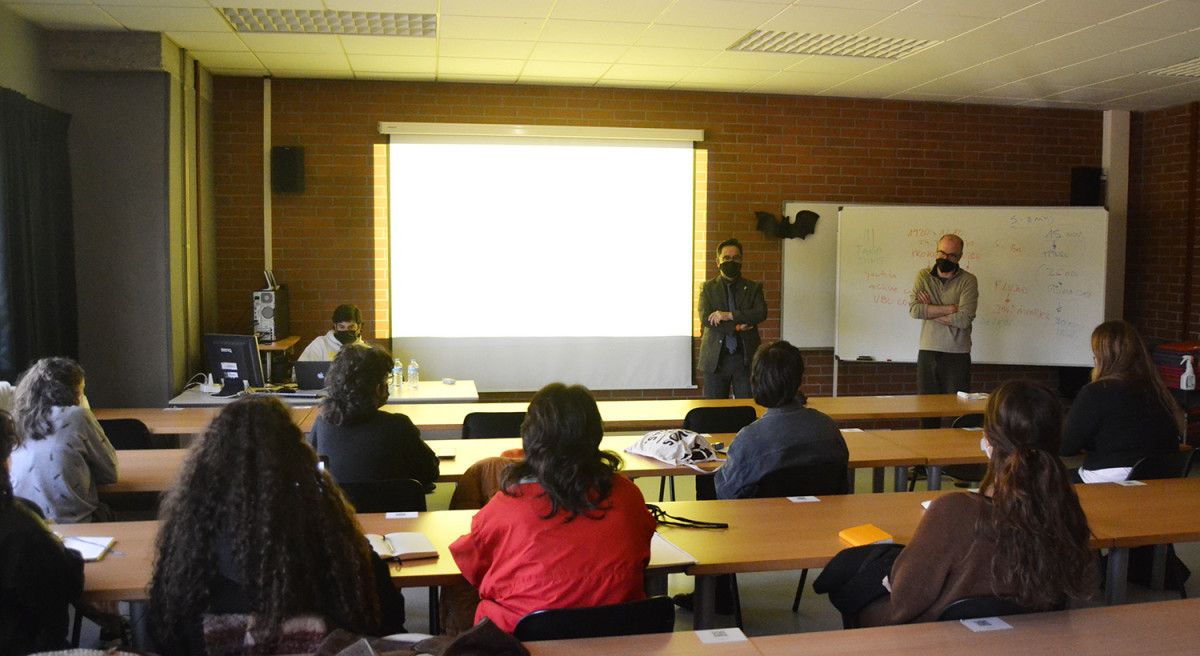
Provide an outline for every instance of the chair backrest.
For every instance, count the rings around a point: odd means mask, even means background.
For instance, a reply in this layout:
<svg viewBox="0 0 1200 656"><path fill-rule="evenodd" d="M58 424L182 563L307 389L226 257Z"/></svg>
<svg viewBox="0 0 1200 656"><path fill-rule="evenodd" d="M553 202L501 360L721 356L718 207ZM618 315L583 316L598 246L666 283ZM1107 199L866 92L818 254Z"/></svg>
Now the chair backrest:
<svg viewBox="0 0 1200 656"><path fill-rule="evenodd" d="M535 611L521 618L512 634L521 641L572 639L656 633L668 633L674 631L675 613L674 604L668 596L658 596L640 600L618 604L594 607Z"/></svg>
<svg viewBox="0 0 1200 656"><path fill-rule="evenodd" d="M101 420L98 422L115 449L122 450L140 450L160 448L172 448L172 445L164 441L157 445L146 424L138 419L125 418Z"/></svg>
<svg viewBox="0 0 1200 656"><path fill-rule="evenodd" d="M971 413L956 417L952 423L952 428L978 428L983 426L984 416L982 413Z"/></svg>
<svg viewBox="0 0 1200 656"><path fill-rule="evenodd" d="M753 406L731 406L727 407L706 407L694 408L687 413L683 421L683 428L689 430L700 433L736 433L757 419L757 414Z"/></svg>
<svg viewBox="0 0 1200 656"><path fill-rule="evenodd" d="M401 511L414 511L423 512L427 510L425 492L421 483L413 479L386 479L377 481L346 483L338 483L358 513L371 513Z"/></svg>
<svg viewBox="0 0 1200 656"><path fill-rule="evenodd" d="M848 471L845 466L831 463L814 463L774 470L759 480L757 484L747 487L745 498L761 498L795 496L823 496L849 494Z"/></svg>
<svg viewBox="0 0 1200 656"><path fill-rule="evenodd" d="M1188 477L1195 449L1189 448L1181 451L1156 453L1139 460L1133 467L1128 477L1129 480L1150 480Z"/></svg>
<svg viewBox="0 0 1200 656"><path fill-rule="evenodd" d="M464 417L461 436L463 439L482 438L521 437L521 425L525 417L525 412L471 412Z"/></svg>
<svg viewBox="0 0 1200 656"><path fill-rule="evenodd" d="M993 596L985 596L981 597L970 597L958 600L947 606L938 617L938 621L960 620L1007 615L1015 615L1032 613L1037 611L1020 605L1010 600Z"/></svg>

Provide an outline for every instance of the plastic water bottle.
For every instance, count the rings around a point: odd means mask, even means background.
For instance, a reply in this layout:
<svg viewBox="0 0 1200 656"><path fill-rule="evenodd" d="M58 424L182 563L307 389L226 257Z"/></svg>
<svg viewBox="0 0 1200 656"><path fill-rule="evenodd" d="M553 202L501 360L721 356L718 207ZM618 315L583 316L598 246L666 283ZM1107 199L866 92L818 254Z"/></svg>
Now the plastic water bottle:
<svg viewBox="0 0 1200 656"><path fill-rule="evenodd" d="M415 359L410 359L407 370L407 377L406 382L409 389L414 391L418 388L419 378L419 365Z"/></svg>
<svg viewBox="0 0 1200 656"><path fill-rule="evenodd" d="M394 361L394 365L392 371L392 390L393 394L399 394L402 388L403 382L404 370L402 362L398 357Z"/></svg>

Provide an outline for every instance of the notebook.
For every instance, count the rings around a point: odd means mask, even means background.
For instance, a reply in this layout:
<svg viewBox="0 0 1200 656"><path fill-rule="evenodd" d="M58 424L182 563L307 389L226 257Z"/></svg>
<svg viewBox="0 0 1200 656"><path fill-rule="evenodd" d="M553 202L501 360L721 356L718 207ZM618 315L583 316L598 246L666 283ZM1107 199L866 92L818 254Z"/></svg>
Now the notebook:
<svg viewBox="0 0 1200 656"><path fill-rule="evenodd" d="M398 560L403 561L428 558L437 558L438 554L436 549L429 539L422 533L416 532L393 532L385 535L371 534L365 535L375 552L384 560Z"/></svg>
<svg viewBox="0 0 1200 656"><path fill-rule="evenodd" d="M858 546L870 544L875 544L894 543L894 537L873 524L865 524L841 530L838 535L841 541L849 546Z"/></svg>
<svg viewBox="0 0 1200 656"><path fill-rule="evenodd" d="M60 536L63 540L64 547L78 551L86 562L100 561L111 548L115 541L114 537L68 536Z"/></svg>

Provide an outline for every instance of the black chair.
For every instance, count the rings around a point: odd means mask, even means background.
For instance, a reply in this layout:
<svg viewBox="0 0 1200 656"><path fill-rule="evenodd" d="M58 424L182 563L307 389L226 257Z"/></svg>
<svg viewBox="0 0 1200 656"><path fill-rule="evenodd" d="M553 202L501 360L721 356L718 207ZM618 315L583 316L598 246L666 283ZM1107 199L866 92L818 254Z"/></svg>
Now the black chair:
<svg viewBox="0 0 1200 656"><path fill-rule="evenodd" d="M1034 613L1038 611L1020 605L1011 600L993 596L984 596L980 597L970 597L958 600L947 606L938 617L936 621L950 621ZM1060 610L1066 605L1053 609Z"/></svg>
<svg viewBox="0 0 1200 656"><path fill-rule="evenodd" d="M401 511L414 511L423 512L427 510L425 492L424 488L420 482L413 479L387 479L378 481L343 483L338 484L358 513L371 513Z"/></svg>
<svg viewBox="0 0 1200 656"><path fill-rule="evenodd" d="M145 423L137 419L125 418L121 419L115 419L97 420L115 450L142 450L175 448L176 445L169 440L156 440Z"/></svg>
<svg viewBox="0 0 1200 656"><path fill-rule="evenodd" d="M797 496L824 496L845 494L850 493L848 471L845 466L836 466L829 463L815 463L780 469L769 473L756 484L746 491L745 498L763 498ZM799 580L792 607L792 612L798 612L798 608L806 582L808 569L804 569ZM735 614L740 615L740 609L735 605Z"/></svg>
<svg viewBox="0 0 1200 656"><path fill-rule="evenodd" d="M1154 480L1176 478L1186 478L1190 472L1193 456L1195 452L1191 447L1177 451L1158 453L1142 458L1132 468L1127 480Z"/></svg>
<svg viewBox="0 0 1200 656"><path fill-rule="evenodd" d="M948 465L943 467L942 471L945 476L949 476L963 482L980 482L986 473L987 465L965 465ZM956 418L952 423L951 428L978 428L983 426L984 417L983 413L970 413ZM924 474L925 467L915 467L909 483L909 491L914 491L917 480Z"/></svg>
<svg viewBox="0 0 1200 656"><path fill-rule="evenodd" d="M693 432L710 434L715 433L735 433L758 418L754 406L730 406L728 407L704 407L694 408L685 415L682 427ZM712 476L696 476L697 499L715 499ZM659 502L665 500L665 492L668 481L670 485L671 501L676 499L674 477L662 477L660 484Z"/></svg>
<svg viewBox="0 0 1200 656"><path fill-rule="evenodd" d="M464 417L461 435L462 439L484 438L521 437L521 426L525 417L525 412L471 412Z"/></svg>
<svg viewBox="0 0 1200 656"><path fill-rule="evenodd" d="M1130 578L1144 581L1139 577L1144 576L1155 587L1159 584L1152 573L1158 571L1163 573L1165 587L1173 588L1177 586L1182 599L1187 597L1185 583L1188 576L1186 565L1179 560L1172 544L1161 544L1135 548L1130 551L1129 560ZM1178 478L1185 478L1189 475L1195 451L1189 446L1177 451L1158 453L1142 458L1132 468L1126 480L1154 480ZM1146 571L1147 565L1149 574L1138 574Z"/></svg>
<svg viewBox="0 0 1200 656"><path fill-rule="evenodd" d="M535 611L523 617L514 628L513 635L522 641L574 639L658 633L668 633L674 630L675 612L672 600L664 595L631 602L594 607Z"/></svg>

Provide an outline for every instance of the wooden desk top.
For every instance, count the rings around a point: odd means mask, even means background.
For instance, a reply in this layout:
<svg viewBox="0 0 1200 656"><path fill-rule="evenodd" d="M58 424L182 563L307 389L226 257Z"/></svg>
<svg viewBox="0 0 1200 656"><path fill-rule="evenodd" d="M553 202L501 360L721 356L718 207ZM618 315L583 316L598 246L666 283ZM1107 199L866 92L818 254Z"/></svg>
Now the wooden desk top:
<svg viewBox="0 0 1200 656"><path fill-rule="evenodd" d="M286 351L290 349L298 343L300 337L294 335L279 339L273 342L260 342L258 345L258 351Z"/></svg>
<svg viewBox="0 0 1200 656"><path fill-rule="evenodd" d="M85 563L85 576L84 593L90 601L134 600L147 598L146 589L152 572L155 552L155 540L158 528L158 521L93 523L65 525L52 525L51 529L57 533L68 536L109 536L117 538L112 549L99 561Z"/></svg>
<svg viewBox="0 0 1200 656"><path fill-rule="evenodd" d="M1076 489L1092 530L1098 537L1109 541L1111 547L1128 547L1177 542L1200 541L1200 478L1146 481L1144 486L1125 486L1114 484L1077 485Z"/></svg>
<svg viewBox="0 0 1200 656"><path fill-rule="evenodd" d="M132 418L143 421L153 434L199 434L204 432L213 418L221 409L214 407L189 407L187 408L138 408L116 409L94 409L93 412L97 419L109 419ZM315 408L311 406L293 406L288 408L295 422L307 431L315 419Z"/></svg>
<svg viewBox="0 0 1200 656"><path fill-rule="evenodd" d="M911 450L924 458L927 465L938 466L965 464L985 464L989 461L980 448L981 431L975 430L947 428L942 429L886 430L867 432L881 439Z"/></svg>
<svg viewBox="0 0 1200 656"><path fill-rule="evenodd" d="M1015 654L1194 654L1200 638L1200 625L1194 621L1200 610L1200 600L1190 599L1005 617L1014 629L973 633L956 621L937 622L851 630L757 637L749 641L765 656L789 656L802 653L831 655L890 654L901 656L959 653L975 656L1011 656Z"/></svg>
<svg viewBox="0 0 1200 656"><path fill-rule="evenodd" d="M577 656L581 654L589 654L609 656L756 656L760 654L751 641L732 643L702 644L694 631L680 631L678 632L610 638L533 642L523 643L533 656Z"/></svg>

